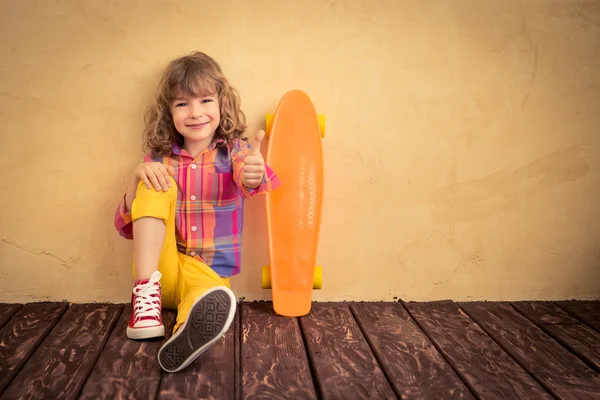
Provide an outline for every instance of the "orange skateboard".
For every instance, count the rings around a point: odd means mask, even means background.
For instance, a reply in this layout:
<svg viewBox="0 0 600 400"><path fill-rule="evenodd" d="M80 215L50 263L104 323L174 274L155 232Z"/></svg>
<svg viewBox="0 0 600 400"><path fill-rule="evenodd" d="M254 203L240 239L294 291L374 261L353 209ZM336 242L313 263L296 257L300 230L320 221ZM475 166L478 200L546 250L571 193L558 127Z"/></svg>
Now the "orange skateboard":
<svg viewBox="0 0 600 400"><path fill-rule="evenodd" d="M281 182L280 188L266 194L266 210L270 266L263 267L262 276L262 287L266 289L271 288L274 308L275 312L281 315L293 317L305 315L310 312L313 288L320 289L322 280L321 269L315 265L318 245L323 195L323 167L321 139L324 135L324 116L318 116L308 95L302 91L294 90L285 94L279 103L274 115L267 115L266 132L268 139L266 162L277 174Z"/></svg>

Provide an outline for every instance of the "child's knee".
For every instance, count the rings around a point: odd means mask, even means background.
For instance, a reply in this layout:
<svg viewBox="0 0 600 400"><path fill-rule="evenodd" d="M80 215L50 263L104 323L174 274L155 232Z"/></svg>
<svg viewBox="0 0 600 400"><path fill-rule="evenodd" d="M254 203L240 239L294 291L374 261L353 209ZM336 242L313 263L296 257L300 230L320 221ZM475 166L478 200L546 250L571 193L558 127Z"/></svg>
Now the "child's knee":
<svg viewBox="0 0 600 400"><path fill-rule="evenodd" d="M164 220L166 222L170 215L177 198L177 187L176 183L172 177L170 177L171 185L167 191L159 191L152 187L149 190L141 179L138 185L135 198L132 207L132 218L134 221L143 217L152 217Z"/></svg>
<svg viewBox="0 0 600 400"><path fill-rule="evenodd" d="M139 180L136 192L136 198L148 196L153 197L159 196L163 194L167 195L169 197L176 199L177 193L177 184L173 177L169 176L170 187L166 190L158 190L152 185L149 189L146 185L143 180Z"/></svg>

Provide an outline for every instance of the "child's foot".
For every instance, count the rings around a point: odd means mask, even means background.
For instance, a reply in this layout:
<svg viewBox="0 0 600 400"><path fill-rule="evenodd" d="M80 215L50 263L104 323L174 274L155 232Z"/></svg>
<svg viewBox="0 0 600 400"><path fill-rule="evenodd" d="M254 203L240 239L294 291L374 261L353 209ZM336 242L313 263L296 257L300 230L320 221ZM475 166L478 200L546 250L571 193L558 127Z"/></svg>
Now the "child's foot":
<svg viewBox="0 0 600 400"><path fill-rule="evenodd" d="M176 372L185 368L223 336L230 326L234 316L236 307L236 301L233 292L226 287L220 286L209 290L197 298L187 319L167 342L160 349L158 355L159 364L166 372Z"/></svg>
<svg viewBox="0 0 600 400"><path fill-rule="evenodd" d="M162 300L160 280L162 276L159 271L155 271L151 276L149 280L139 282L133 289L132 302L132 314L127 329L127 336L131 339L144 339L156 337L163 337L165 332L161 314L162 304Z"/></svg>

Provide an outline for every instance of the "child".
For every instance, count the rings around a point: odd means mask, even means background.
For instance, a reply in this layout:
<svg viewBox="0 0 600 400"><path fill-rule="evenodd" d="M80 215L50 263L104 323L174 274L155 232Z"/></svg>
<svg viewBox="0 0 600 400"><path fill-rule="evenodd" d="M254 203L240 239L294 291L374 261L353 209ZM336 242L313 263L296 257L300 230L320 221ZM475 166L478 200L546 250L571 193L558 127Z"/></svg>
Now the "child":
<svg viewBox="0 0 600 400"><path fill-rule="evenodd" d="M169 372L180 371L222 337L232 322L236 306L236 299L230 288L229 278L239 273L244 199L277 188L279 179L265 163L260 152L260 144L264 136L263 130L257 133L252 147L241 137L246 127L237 91L230 85L216 62L204 53L196 52L172 61L165 70L154 101L145 113L144 147L149 153L135 170L128 190L116 211L114 223L121 235L134 241L134 267L135 281L132 298L133 311L126 332L131 340L165 336L161 315L161 307L178 310L173 336L159 350L158 359L162 368Z"/></svg>

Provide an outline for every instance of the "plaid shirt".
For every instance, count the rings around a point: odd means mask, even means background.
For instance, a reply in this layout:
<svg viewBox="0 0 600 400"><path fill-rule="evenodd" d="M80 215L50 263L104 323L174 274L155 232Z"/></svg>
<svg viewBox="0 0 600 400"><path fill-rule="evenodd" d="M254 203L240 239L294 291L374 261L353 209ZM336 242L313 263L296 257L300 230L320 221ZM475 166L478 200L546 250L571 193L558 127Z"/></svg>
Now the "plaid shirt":
<svg viewBox="0 0 600 400"><path fill-rule="evenodd" d="M248 189L241 182L243 162L251 147L244 140L236 139L223 146L223 140L211 144L209 148L195 158L174 143L172 155L165 157L146 156L144 161L157 161L174 168L178 190L175 219L178 251L196 258L211 268L222 277L228 277L239 273L241 264L241 238L243 223L243 200L256 194L271 191L280 185L279 179L267 165L263 182L255 189ZM133 239L133 230L131 212L126 210L124 197L116 210L114 219L115 226L123 238Z"/></svg>

